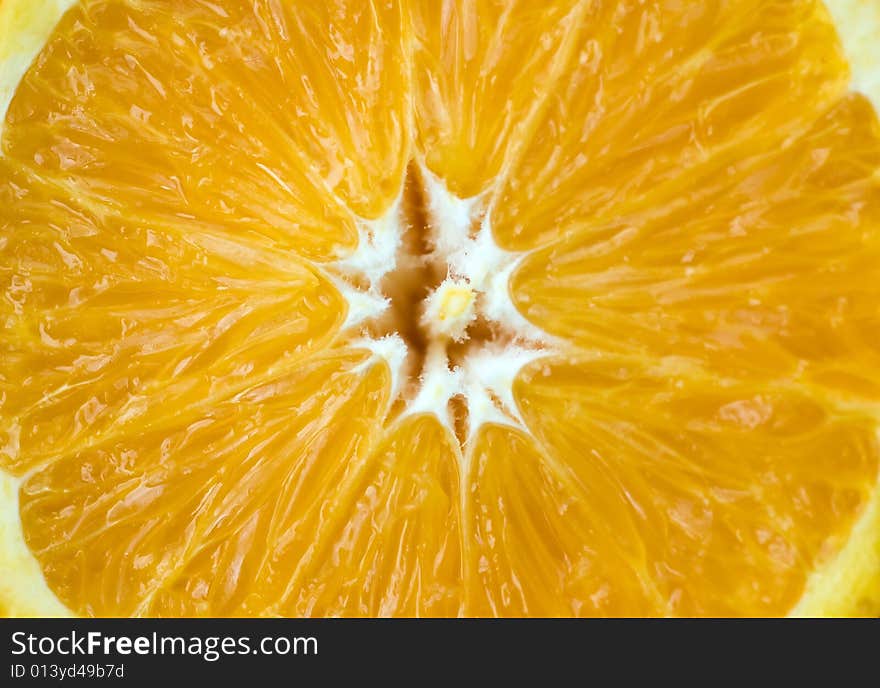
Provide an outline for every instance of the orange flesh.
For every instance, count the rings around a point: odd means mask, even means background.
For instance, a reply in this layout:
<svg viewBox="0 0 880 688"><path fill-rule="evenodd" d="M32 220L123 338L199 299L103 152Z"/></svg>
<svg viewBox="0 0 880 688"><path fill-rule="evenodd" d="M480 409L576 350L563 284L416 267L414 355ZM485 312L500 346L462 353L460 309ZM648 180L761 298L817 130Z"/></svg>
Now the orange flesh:
<svg viewBox="0 0 880 688"><path fill-rule="evenodd" d="M20 491L23 532L52 589L74 612L92 615L779 615L800 599L808 575L837 552L874 488L880 468L876 410L880 394L880 126L869 102L847 91L847 67L825 10L816 2L348 2L87 0L67 14L17 91L3 129L0 185L0 467L25 478ZM526 319L569 344L568 355L536 362L521 373L513 389L528 432L489 424L464 446L431 414L397 418L389 371L340 332L348 306L322 266L356 249L359 219L381 217L394 205L413 161L422 162L460 197L484 194L499 245L531 253L513 276L510 295ZM409 305L398 311L396 324L418 316Z"/></svg>

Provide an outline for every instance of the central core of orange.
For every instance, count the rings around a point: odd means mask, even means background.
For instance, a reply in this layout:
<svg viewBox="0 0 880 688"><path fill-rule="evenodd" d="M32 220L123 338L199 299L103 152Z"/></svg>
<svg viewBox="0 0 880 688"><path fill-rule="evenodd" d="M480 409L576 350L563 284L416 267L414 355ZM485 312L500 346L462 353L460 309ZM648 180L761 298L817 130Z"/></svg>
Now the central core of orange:
<svg viewBox="0 0 880 688"><path fill-rule="evenodd" d="M399 338L406 350L401 372L400 397L404 405L418 397L427 380L445 378L449 396L441 400L463 442L472 418L466 390L471 383L469 371L488 355L502 361L506 351L525 346L537 352L543 344L522 318L508 317L513 312L507 289L507 274L516 257L502 251L495 245L487 221L487 210L476 201L461 201L431 180L413 164L409 168L395 225L400 233L394 258L381 268L387 270L377 284L357 275L345 275L349 284L360 290L375 289L386 301L387 307L380 315L367 320L358 334L376 341L391 337ZM455 212L442 212L443 205L454 204Z"/></svg>

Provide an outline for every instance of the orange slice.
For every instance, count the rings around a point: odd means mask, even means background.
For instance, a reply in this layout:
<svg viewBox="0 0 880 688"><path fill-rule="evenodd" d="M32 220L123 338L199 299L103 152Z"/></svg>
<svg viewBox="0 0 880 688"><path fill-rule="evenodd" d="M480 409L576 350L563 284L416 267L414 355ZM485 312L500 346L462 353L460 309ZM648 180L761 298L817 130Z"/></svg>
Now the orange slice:
<svg viewBox="0 0 880 688"><path fill-rule="evenodd" d="M0 548L0 612L19 615L168 616L746 616L876 614L880 609L880 137L875 104L880 101L879 9L865 2L630 2L625 0L336 2L323 5L296 0L1 0L0 9Z"/></svg>

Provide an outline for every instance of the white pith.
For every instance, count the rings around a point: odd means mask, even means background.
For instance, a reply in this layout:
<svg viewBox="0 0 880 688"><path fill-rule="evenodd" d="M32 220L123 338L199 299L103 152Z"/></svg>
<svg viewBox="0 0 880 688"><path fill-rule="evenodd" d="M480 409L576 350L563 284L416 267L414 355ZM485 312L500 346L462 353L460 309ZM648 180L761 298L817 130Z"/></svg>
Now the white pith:
<svg viewBox="0 0 880 688"><path fill-rule="evenodd" d="M424 305L424 311L421 318L422 325L437 339L448 339L457 342L466 340L468 327L477 319L477 293L467 280L459 278L447 278L426 298Z"/></svg>
<svg viewBox="0 0 880 688"><path fill-rule="evenodd" d="M370 351L373 356L386 362L391 374L390 400L395 399L400 392L402 383L402 373L408 353L406 344L398 334L392 334L381 338L363 338L353 341L352 345L357 348L362 348Z"/></svg>
<svg viewBox="0 0 880 688"><path fill-rule="evenodd" d="M14 605L4 611L12 616L24 615L63 616L71 615L69 611L48 588L39 565L25 542L19 512L19 492L22 480L0 469L0 551L4 557L0 561L0 599L6 602L13 601Z"/></svg>
<svg viewBox="0 0 880 688"><path fill-rule="evenodd" d="M445 269L446 278L427 296L417 317L428 342L424 363L415 386L403 384L408 344L395 332L378 339L363 335L354 342L385 361L391 371L393 398L410 389L402 415L433 414L452 433L455 425L449 407L452 397L461 397L467 410L467 439L472 439L486 422L513 426L528 434L514 397L513 383L522 368L540 357L560 353L557 341L522 316L510 297L510 278L524 255L505 251L499 247L492 236L490 208L486 207L485 196L463 199L452 194L443 182L420 163L419 168L429 226L430 253L425 258ZM371 221L359 220L359 243L353 252L329 266L338 277L332 278L347 302L347 316L342 329L358 331L384 314L390 302L380 291L380 282L394 270L405 226L399 199L381 219ZM498 332L497 340L488 343L468 345L469 327L480 317ZM453 342L469 346L459 365L452 365L446 349Z"/></svg>
<svg viewBox="0 0 880 688"><path fill-rule="evenodd" d="M357 219L358 243L356 250L332 264L342 274L362 277L366 279L370 292L378 292L380 283L387 273L394 269L397 254L400 247L402 235L401 204L399 198L381 218L375 220Z"/></svg>

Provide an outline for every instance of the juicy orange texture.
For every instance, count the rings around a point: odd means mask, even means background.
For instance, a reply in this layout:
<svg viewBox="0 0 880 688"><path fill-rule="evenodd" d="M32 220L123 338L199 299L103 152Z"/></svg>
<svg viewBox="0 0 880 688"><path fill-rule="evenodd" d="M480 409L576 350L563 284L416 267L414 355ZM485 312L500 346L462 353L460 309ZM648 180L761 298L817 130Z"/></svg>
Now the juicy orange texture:
<svg viewBox="0 0 880 688"><path fill-rule="evenodd" d="M5 120L0 167L0 467L22 477L20 512L25 538L55 595L76 613L96 615L776 615L788 612L802 595L809 575L836 554L874 490L880 468L880 126L868 101L847 91L848 70L826 10L813 1L505 1L86 0L68 12L18 89ZM359 225L392 212L412 163L422 164L460 198L480 195L499 245L528 253L510 281L511 298L528 321L566 343L565 354L538 360L519 374L513 390L526 429L486 424L463 446L434 414L394 415L391 370L354 343L344 324L349 307L325 265L357 250Z"/></svg>

